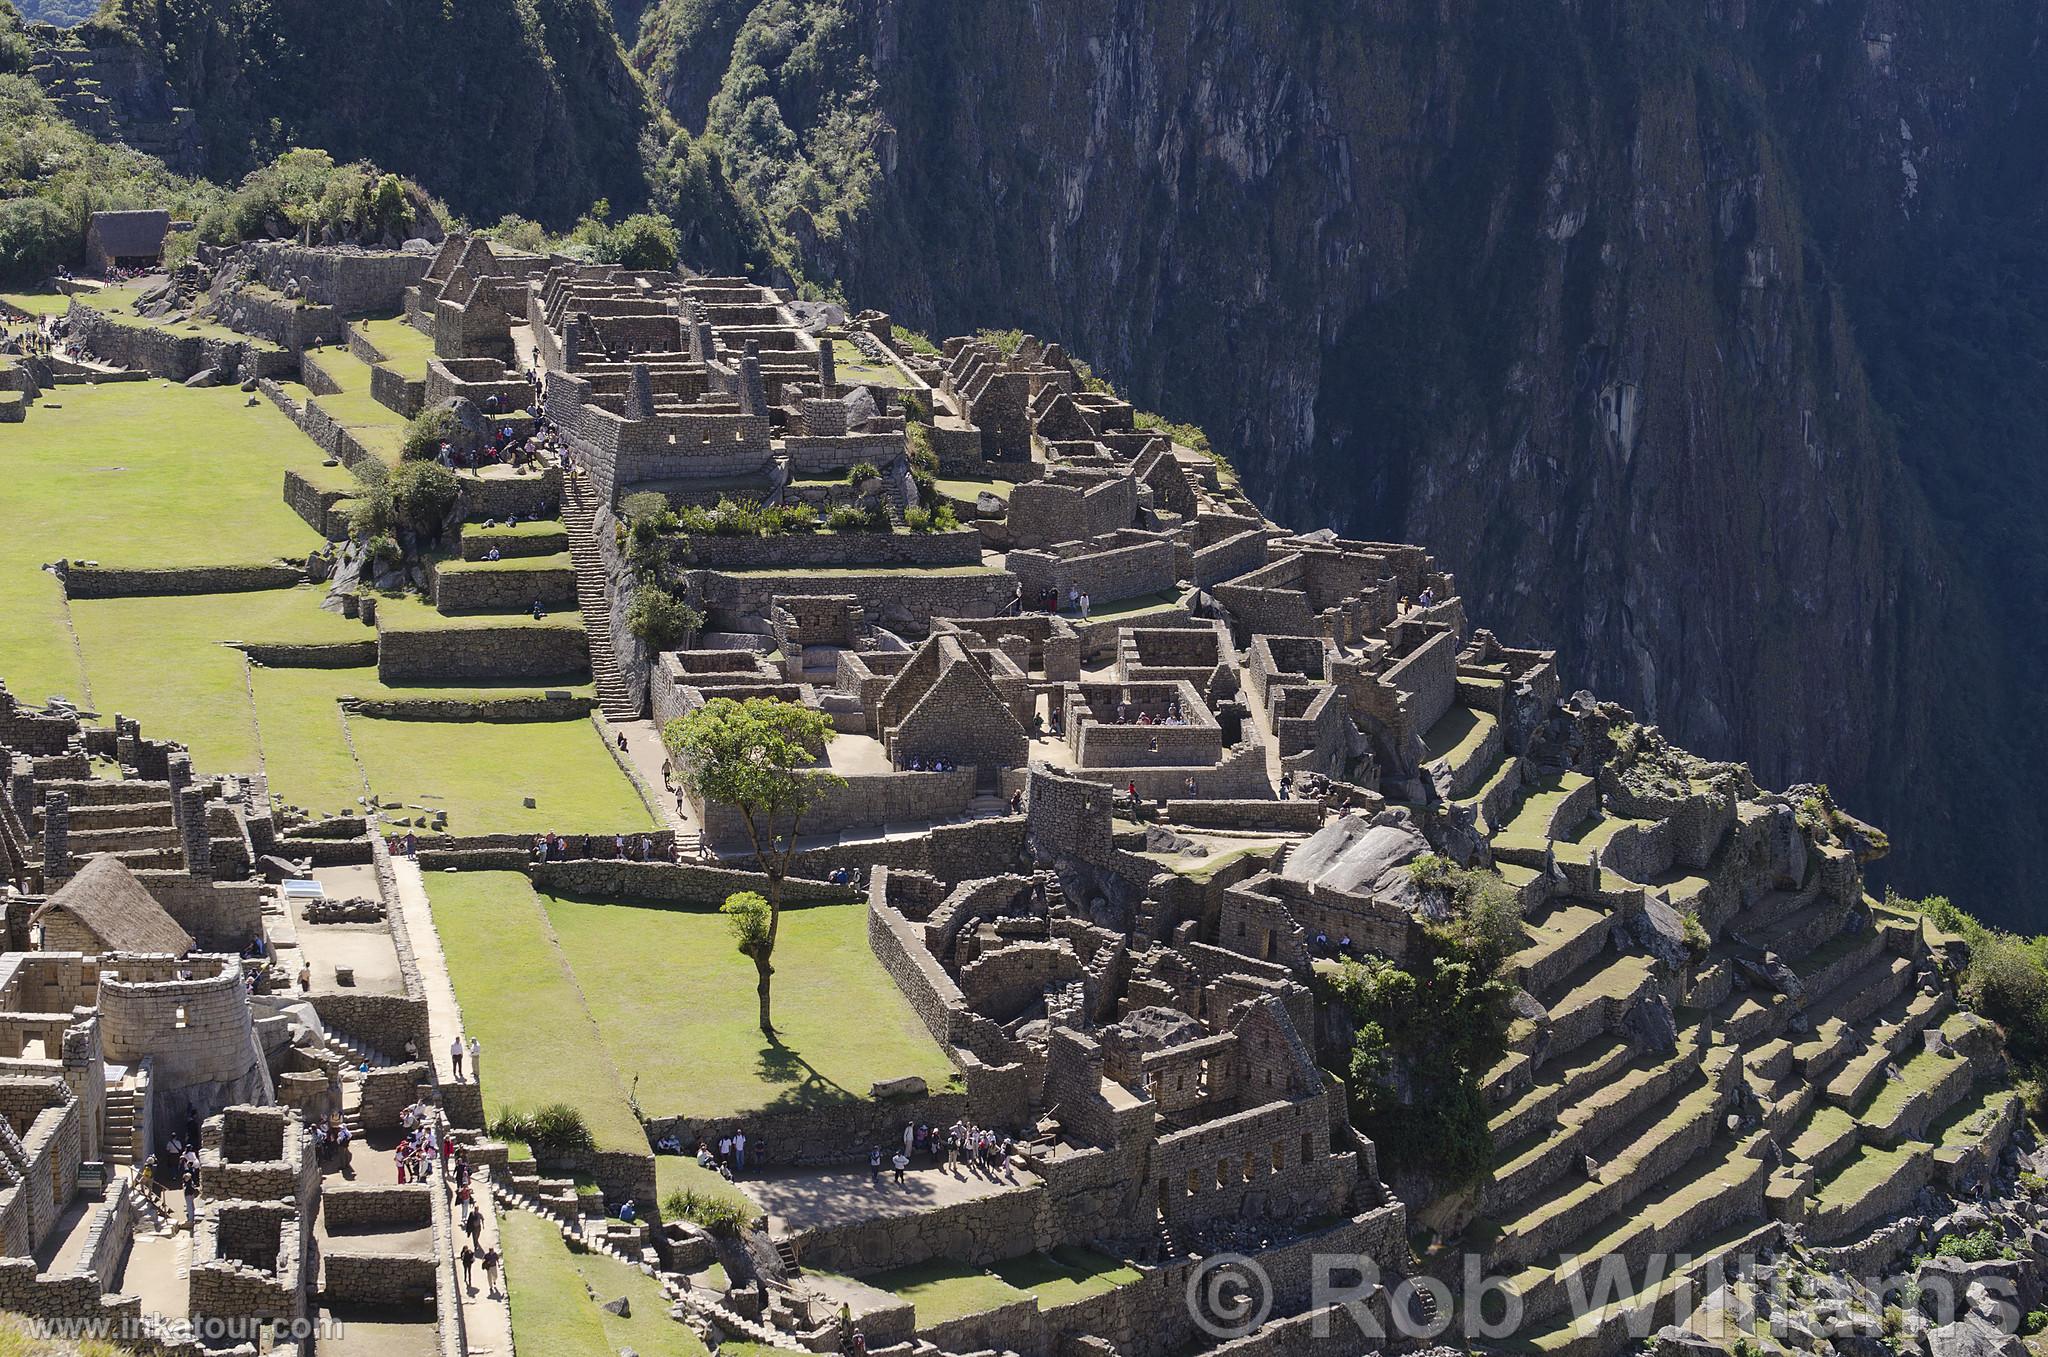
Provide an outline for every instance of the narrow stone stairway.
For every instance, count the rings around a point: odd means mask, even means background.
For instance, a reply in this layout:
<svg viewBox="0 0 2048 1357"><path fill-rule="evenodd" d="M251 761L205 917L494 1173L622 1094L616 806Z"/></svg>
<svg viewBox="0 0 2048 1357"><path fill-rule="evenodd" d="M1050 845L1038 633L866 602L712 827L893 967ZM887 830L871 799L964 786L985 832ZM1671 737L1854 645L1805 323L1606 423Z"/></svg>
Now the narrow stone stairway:
<svg viewBox="0 0 2048 1357"><path fill-rule="evenodd" d="M635 721L641 714L625 683L613 651L604 563L595 536L595 512L586 478L572 469L565 475L561 518L570 538L571 558L576 570L578 603L583 617L593 677L601 709L608 720Z"/></svg>

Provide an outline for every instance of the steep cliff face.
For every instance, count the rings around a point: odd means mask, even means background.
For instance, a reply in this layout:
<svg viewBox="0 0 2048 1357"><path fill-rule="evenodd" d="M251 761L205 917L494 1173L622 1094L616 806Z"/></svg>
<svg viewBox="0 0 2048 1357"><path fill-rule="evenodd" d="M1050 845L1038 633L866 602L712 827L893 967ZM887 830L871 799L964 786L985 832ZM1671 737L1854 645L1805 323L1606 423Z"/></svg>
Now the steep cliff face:
<svg viewBox="0 0 2048 1357"><path fill-rule="evenodd" d="M607 9L596 0L448 0L444 3L327 4L304 0L228 5L215 0L108 0L102 24L158 59L180 99L199 114L206 175L231 180L291 144L322 147L341 159L365 158L419 180L461 212L488 223L509 210L564 225L603 196L619 208L637 207L647 194L640 142L655 113L644 87L627 66Z"/></svg>
<svg viewBox="0 0 2048 1357"><path fill-rule="evenodd" d="M1558 0L1509 5L1412 0L1035 0L1003 5L857 0L888 131L864 210L822 237L792 223L810 273L842 277L849 295L941 332L998 321L1062 338L1147 404L1204 424L1279 519L1427 543L1458 570L1475 618L1520 641L1555 644L1572 679L1625 700L1704 753L1749 759L1766 782L1821 781L1895 831L1897 880L2012 917L2023 874L2006 845L2040 829L2039 650L2012 635L2016 558L2043 559L2042 532L1999 503L2000 543L1979 542L1982 484L2011 474L1962 439L2014 438L2037 463L2043 435L1995 412L1996 384L1969 374L1983 400L1953 401L1929 380L1928 329L1973 332L1922 279L2022 166L2032 194L1998 198L2003 223L2041 206L2033 59L2039 7L1866 0L1846 4ZM2048 332L2038 255L1977 263L2030 295L1981 297L2022 350L1996 371L2023 372ZM668 54L669 98L691 100L733 56L712 44ZM1960 458L1981 469L1975 490L1945 491Z"/></svg>

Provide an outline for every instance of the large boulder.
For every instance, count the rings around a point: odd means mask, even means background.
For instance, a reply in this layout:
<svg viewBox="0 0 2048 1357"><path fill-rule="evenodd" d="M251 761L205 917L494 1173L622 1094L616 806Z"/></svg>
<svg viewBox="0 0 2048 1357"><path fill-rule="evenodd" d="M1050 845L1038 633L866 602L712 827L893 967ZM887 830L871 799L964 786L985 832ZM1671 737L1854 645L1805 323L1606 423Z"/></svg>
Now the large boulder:
<svg viewBox="0 0 2048 1357"><path fill-rule="evenodd" d="M1931 1328L1922 1336L1927 1357L2027 1357L2027 1346L2014 1334L2005 1332L1979 1316L1971 1315L1951 1324Z"/></svg>

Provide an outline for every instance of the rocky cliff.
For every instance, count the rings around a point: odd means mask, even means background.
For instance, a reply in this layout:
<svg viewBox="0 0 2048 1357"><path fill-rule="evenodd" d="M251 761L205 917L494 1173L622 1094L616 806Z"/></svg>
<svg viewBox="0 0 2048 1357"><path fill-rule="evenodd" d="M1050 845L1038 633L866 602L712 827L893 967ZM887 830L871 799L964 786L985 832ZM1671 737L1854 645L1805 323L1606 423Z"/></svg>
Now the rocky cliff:
<svg viewBox="0 0 2048 1357"><path fill-rule="evenodd" d="M1060 337L1148 405L1205 424L1276 518L1428 544L1457 571L1478 618L1506 635L1558 644L1568 678L1621 697L1703 752L1751 760L1766 782L1819 781L1896 832L1895 879L2015 920L2025 875L2009 846L2042 828L2042 530L2026 505L2042 461L2048 269L2024 225L2040 213L2040 6L2015 3L1542 0L1506 5L1408 0L1040 0L1002 5L933 0L666 0L646 11L636 55L680 119L740 144L764 124L798 155L834 131L797 108L835 106L775 63L841 11L856 29L863 68L824 76L857 108L872 74L874 174L818 212L776 203L769 214L809 272L935 333L998 322Z"/></svg>
<svg viewBox="0 0 2048 1357"><path fill-rule="evenodd" d="M627 66L607 9L595 0L454 0L433 4L328 5L299 0L230 5L214 0L107 0L99 22L88 32L94 45L131 45L161 68L179 99L198 113L202 156L190 169L230 182L290 145L321 147L342 160L364 158L420 180L457 210L488 223L511 211L564 226L601 197L626 210L647 196L641 140L655 116L642 84Z"/></svg>

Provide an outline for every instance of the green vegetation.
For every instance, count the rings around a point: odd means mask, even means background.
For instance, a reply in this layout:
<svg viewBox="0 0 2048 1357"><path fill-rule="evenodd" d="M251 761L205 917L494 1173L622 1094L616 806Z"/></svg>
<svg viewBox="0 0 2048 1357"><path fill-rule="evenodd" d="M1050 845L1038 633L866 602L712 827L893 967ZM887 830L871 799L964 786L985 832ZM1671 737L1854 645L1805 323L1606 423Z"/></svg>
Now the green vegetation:
<svg viewBox="0 0 2048 1357"><path fill-rule="evenodd" d="M531 1111L506 1109L500 1111L490 1124L491 1133L501 1139L518 1141L543 1155L554 1156L594 1149L594 1141L579 1109L566 1103L557 1102L543 1105Z"/></svg>
<svg viewBox="0 0 2048 1357"><path fill-rule="evenodd" d="M506 1284L510 1299L514 1341L521 1350L561 1357L608 1357L627 1348L646 1357L707 1357L707 1349L691 1330L669 1318L669 1305L656 1282L635 1268L598 1252L570 1252L555 1225L526 1211L510 1210L499 1215ZM617 1317L601 1308L600 1302L622 1295L628 1299L630 1318Z"/></svg>
<svg viewBox="0 0 2048 1357"><path fill-rule="evenodd" d="M1428 953L1407 970L1378 958L1318 970L1316 980L1324 998L1348 1014L1354 1026L1348 1091L1356 1122L1395 1163L1422 1169L1450 1188L1468 1182L1486 1169L1493 1148L1477 1080L1504 1054L1513 986L1501 975L1523 935L1513 896L1496 876L1459 867L1435 854L1425 854L1409 866L1410 880L1449 909L1445 922L1427 926Z"/></svg>
<svg viewBox="0 0 2048 1357"><path fill-rule="evenodd" d="M775 953L776 1035L764 1039L754 1019L757 975L749 959L736 953L726 918L710 901L696 908L656 908L556 897L546 907L562 952L576 975L593 977L583 987L590 1012L629 1087L635 1083L647 1115L733 1116L772 1107L825 1104L865 1096L874 1081L915 1073L936 1089L947 1087L955 1071L866 945L866 906L856 903L783 908ZM621 956L663 958L661 984L619 984L611 974Z"/></svg>
<svg viewBox="0 0 2048 1357"><path fill-rule="evenodd" d="M499 1110L564 1102L580 1109L598 1149L645 1151L646 1137L628 1102L627 1093L553 933L546 910L523 873L467 872L427 878L432 910L466 1029L477 1036L490 1054L482 1077L486 1106Z"/></svg>
<svg viewBox="0 0 2048 1357"><path fill-rule="evenodd" d="M749 1205L731 1195L680 1187L664 1194L659 1201L663 1220L690 1220L716 1235L729 1236L737 1235L754 1214Z"/></svg>
<svg viewBox="0 0 2048 1357"><path fill-rule="evenodd" d="M629 632L653 651L660 652L679 648L704 625L704 614L659 585L643 583L635 591L628 604L626 623Z"/></svg>
<svg viewBox="0 0 2048 1357"><path fill-rule="evenodd" d="M2012 1060L2031 1113L2037 1117L2048 1111L2048 935L2024 936L1986 925L1941 895L1915 901L1888 893L1885 904L1889 910L1913 910L1939 931L1961 937L1967 948L1968 959L1960 981L1960 993L1971 1008L2003 1029L2007 1051Z"/></svg>
<svg viewBox="0 0 2048 1357"><path fill-rule="evenodd" d="M861 351L853 341L845 339L831 339L835 374L840 383L907 389L911 384L908 376L892 363L873 359Z"/></svg>
<svg viewBox="0 0 2048 1357"><path fill-rule="evenodd" d="M735 1116L779 1105L810 1105L864 1097L875 1080L916 1073L941 1089L954 1077L951 1066L865 944L865 907L858 903L786 909L780 950L785 963L778 1041L765 1041L751 1020L753 971L730 947L723 919L710 901L693 908L663 908L537 895L523 873L467 872L427 879L434 915L466 1023L492 1053L483 1074L486 1105L500 1111L566 1101L583 1112L599 1149L645 1149L645 1139L628 1098L633 1089L652 1115ZM752 1210L738 1190L681 1155L656 1158L660 1191L727 1197ZM620 957L662 958L660 982L619 975ZM844 1021L849 1010L863 1015L858 1025Z"/></svg>
<svg viewBox="0 0 2048 1357"><path fill-rule="evenodd" d="M640 833L659 827L635 786L613 758L596 728L584 719L503 724L468 721L396 720L351 716L348 725L354 748L371 790L383 803L446 810L453 833L509 832Z"/></svg>
<svg viewBox="0 0 2048 1357"><path fill-rule="evenodd" d="M1025 1301L1028 1295L990 1271L964 1263L937 1259L888 1270L863 1279L867 1284L892 1293L915 1307L917 1325L923 1328Z"/></svg>

